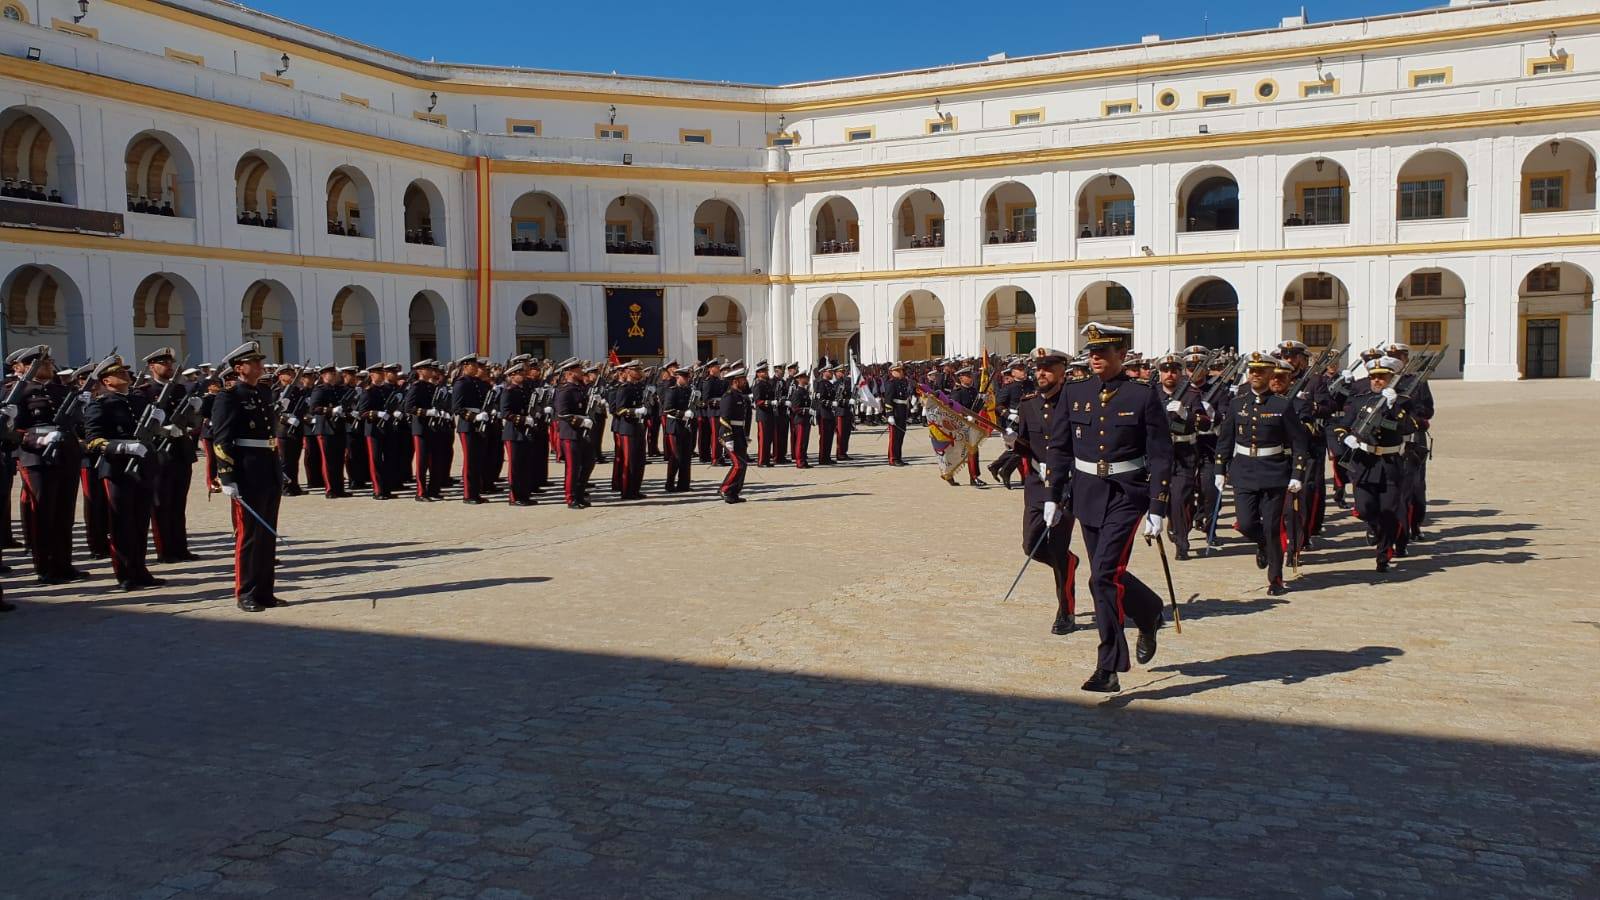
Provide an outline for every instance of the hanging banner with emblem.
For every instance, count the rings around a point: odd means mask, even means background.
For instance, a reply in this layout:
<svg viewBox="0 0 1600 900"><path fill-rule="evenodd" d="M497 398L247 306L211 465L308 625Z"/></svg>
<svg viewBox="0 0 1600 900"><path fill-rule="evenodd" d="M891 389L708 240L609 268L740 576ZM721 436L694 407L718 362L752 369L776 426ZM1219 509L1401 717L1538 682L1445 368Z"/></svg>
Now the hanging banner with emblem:
<svg viewBox="0 0 1600 900"><path fill-rule="evenodd" d="M659 288L619 288L607 287L605 291L607 318L607 344L620 358L659 357L664 356L664 290Z"/></svg>

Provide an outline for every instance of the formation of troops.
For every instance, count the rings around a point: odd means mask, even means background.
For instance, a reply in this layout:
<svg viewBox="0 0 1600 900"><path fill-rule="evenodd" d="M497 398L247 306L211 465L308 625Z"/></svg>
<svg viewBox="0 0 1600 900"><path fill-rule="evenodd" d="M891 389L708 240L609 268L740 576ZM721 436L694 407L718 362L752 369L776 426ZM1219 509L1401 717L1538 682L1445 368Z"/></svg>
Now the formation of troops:
<svg viewBox="0 0 1600 900"><path fill-rule="evenodd" d="M694 464L715 468L719 498L740 504L749 467L832 465L850 459L850 436L859 425L884 425L888 465L904 466L904 437L923 418L920 396L930 391L993 425L1005 448L985 469L1006 488L1023 491L1023 551L1052 570L1057 606L1054 634L1075 631L1076 529L1084 551L1100 644L1088 691L1114 691L1131 662L1123 627L1133 619L1140 663L1152 659L1163 618L1161 597L1126 570L1136 539L1169 541L1179 562L1220 548L1224 496L1231 487L1237 534L1252 543L1270 595L1286 592L1285 565L1295 569L1324 533L1325 501L1355 506L1381 572L1423 534L1432 398L1426 381L1444 352L1414 354L1398 342L1371 348L1346 367L1340 350L1314 353L1296 340L1245 355L1196 345L1149 360L1129 349L1129 330L1090 322L1081 356L1043 348L1007 359L940 359L862 366L824 360L815 368L724 360L646 367L636 361L425 359L404 366L267 365L256 343L243 344L214 365L185 366L170 347L146 354L138 371L114 354L74 369L59 367L48 345L11 352L0 402L5 519L0 545L26 547L35 579L59 585L90 577L72 561L80 505L87 555L109 560L119 589L131 591L161 585L150 565L190 562L186 509L195 477L232 504L237 605L250 613L280 605L273 576L281 497L307 494L438 503L457 487L462 503L532 506L556 496L571 510L593 505L599 465L609 465L609 489L618 501L645 499L647 464L663 465L662 494L689 492ZM983 487L976 449L966 459L967 483ZM10 522L10 496L20 488L20 544Z"/></svg>

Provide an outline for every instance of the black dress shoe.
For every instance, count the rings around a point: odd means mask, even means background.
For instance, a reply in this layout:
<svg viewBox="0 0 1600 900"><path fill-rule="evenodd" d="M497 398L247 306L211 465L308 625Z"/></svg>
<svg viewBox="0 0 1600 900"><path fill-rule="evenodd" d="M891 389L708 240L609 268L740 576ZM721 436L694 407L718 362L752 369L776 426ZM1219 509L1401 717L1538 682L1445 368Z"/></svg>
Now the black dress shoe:
<svg viewBox="0 0 1600 900"><path fill-rule="evenodd" d="M586 505L580 502L572 502L567 504L567 509L580 510L585 509Z"/></svg>
<svg viewBox="0 0 1600 900"><path fill-rule="evenodd" d="M1175 551L1175 559L1178 561L1185 561L1189 558L1188 553L1184 548L1177 548Z"/></svg>
<svg viewBox="0 0 1600 900"><path fill-rule="evenodd" d="M470 505L480 505L486 502L483 498L468 498L463 501Z"/></svg>
<svg viewBox="0 0 1600 900"><path fill-rule="evenodd" d="M1376 571L1380 573L1384 573L1389 571L1389 564L1387 559L1381 558L1376 561Z"/></svg>
<svg viewBox="0 0 1600 900"><path fill-rule="evenodd" d="M1393 556L1399 558L1404 558L1408 555L1406 547L1400 546L1396 546L1393 550Z"/></svg>
<svg viewBox="0 0 1600 900"><path fill-rule="evenodd" d="M252 613L264 611L268 607L252 599L242 599L237 602L237 607L243 611Z"/></svg>
<svg viewBox="0 0 1600 900"><path fill-rule="evenodd" d="M510 503L510 505L518 507L529 507L537 505L536 501L530 500L515 500Z"/></svg>
<svg viewBox="0 0 1600 900"><path fill-rule="evenodd" d="M724 496L723 499L725 503L732 504L747 502L745 498L736 496Z"/></svg>
<svg viewBox="0 0 1600 900"><path fill-rule="evenodd" d="M1141 630L1136 645L1136 660L1141 664L1146 664L1155 656L1157 649L1157 629Z"/></svg>
<svg viewBox="0 0 1600 900"><path fill-rule="evenodd" d="M1275 597L1284 595L1288 593L1286 586L1282 581L1277 581L1272 583L1269 587L1267 592L1269 596Z"/></svg>
<svg viewBox="0 0 1600 900"><path fill-rule="evenodd" d="M969 486L987 486L987 482L984 481L980 478L974 478L969 481Z"/></svg>
<svg viewBox="0 0 1600 900"><path fill-rule="evenodd" d="M275 608L286 607L290 605L287 601L277 597L273 597L261 602L261 605L271 608Z"/></svg>
<svg viewBox="0 0 1600 900"><path fill-rule="evenodd" d="M1069 634L1078 629L1072 616L1063 611L1059 610L1051 629L1051 633L1057 635L1064 635Z"/></svg>
<svg viewBox="0 0 1600 900"><path fill-rule="evenodd" d="M1268 566L1268 560L1265 550L1258 549L1255 556L1255 562L1258 568L1265 570Z"/></svg>
<svg viewBox="0 0 1600 900"><path fill-rule="evenodd" d="M909 463L902 461L897 461L892 465L899 467L905 467L910 465Z"/></svg>
<svg viewBox="0 0 1600 900"><path fill-rule="evenodd" d="M63 571L59 576L68 582L87 580L95 577L89 572L74 568L70 568Z"/></svg>
<svg viewBox="0 0 1600 900"><path fill-rule="evenodd" d="M1120 692L1120 686L1116 672L1096 670L1094 674L1082 684L1081 689L1085 691L1105 693L1115 693Z"/></svg>
<svg viewBox="0 0 1600 900"><path fill-rule="evenodd" d="M203 559L200 555L187 551L177 555L173 558L178 562L194 562Z"/></svg>
<svg viewBox="0 0 1600 900"><path fill-rule="evenodd" d="M433 499L425 495L419 495L413 498L415 502L429 502Z"/></svg>

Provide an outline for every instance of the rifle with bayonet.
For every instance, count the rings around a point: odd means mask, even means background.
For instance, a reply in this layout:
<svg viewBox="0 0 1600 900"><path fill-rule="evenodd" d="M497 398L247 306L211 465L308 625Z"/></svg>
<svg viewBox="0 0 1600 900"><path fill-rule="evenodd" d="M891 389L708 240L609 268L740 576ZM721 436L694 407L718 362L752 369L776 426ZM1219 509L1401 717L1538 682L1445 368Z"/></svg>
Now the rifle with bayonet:
<svg viewBox="0 0 1600 900"><path fill-rule="evenodd" d="M1411 397L1421 385L1425 383L1442 362L1448 345L1444 345L1437 353L1420 353L1411 355L1399 373L1395 375L1393 382L1397 386L1395 403L1375 403L1359 414L1349 433L1359 441L1370 445L1377 443L1374 439L1376 432L1390 424L1393 419L1391 411L1402 400Z"/></svg>
<svg viewBox="0 0 1600 900"><path fill-rule="evenodd" d="M75 433L82 419L84 407L98 381L92 372L81 389L68 385L71 389L59 408L54 421L54 428L62 433L64 437ZM43 449L40 455L42 461L46 464L53 464L59 456L59 448L62 441L58 440ZM96 365L95 369L116 356L118 348L114 349Z"/></svg>
<svg viewBox="0 0 1600 900"><path fill-rule="evenodd" d="M174 376L165 383L153 401L145 407L136 426L133 439L144 445L153 452L158 452L158 447L171 437L166 431L168 416L168 406L171 402L173 393L178 384L176 373L187 366L187 355L178 369L174 370ZM125 468L125 474L132 475L138 470L141 457L131 457Z"/></svg>
<svg viewBox="0 0 1600 900"><path fill-rule="evenodd" d="M20 412L18 406L22 390L35 380L47 357L42 351L35 356L27 371L12 385L0 407L4 409L4 423L5 441L8 446L18 442L19 437L15 432L15 421Z"/></svg>

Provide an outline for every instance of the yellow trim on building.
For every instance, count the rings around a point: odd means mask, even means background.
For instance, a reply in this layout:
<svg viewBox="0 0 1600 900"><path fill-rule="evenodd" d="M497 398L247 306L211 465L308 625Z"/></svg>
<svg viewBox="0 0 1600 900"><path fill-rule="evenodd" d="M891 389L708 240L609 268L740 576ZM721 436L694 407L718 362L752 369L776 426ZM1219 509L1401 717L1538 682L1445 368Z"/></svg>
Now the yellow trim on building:
<svg viewBox="0 0 1600 900"><path fill-rule="evenodd" d="M766 146L770 147L779 146L778 141L783 139L788 142L782 146L797 146L800 142L800 137L797 131L785 132L787 133L772 132L768 132L766 136L767 140Z"/></svg>
<svg viewBox="0 0 1600 900"><path fill-rule="evenodd" d="M164 47L164 55L169 59L188 64L204 67L205 61L202 55L190 53L170 47Z"/></svg>
<svg viewBox="0 0 1600 900"><path fill-rule="evenodd" d="M264 82L270 83L287 88L293 89L295 84L293 79L288 78L268 72L260 72L260 80Z"/></svg>
<svg viewBox="0 0 1600 900"><path fill-rule="evenodd" d="M1281 93L1280 86L1276 80L1270 77L1262 79L1256 83L1252 95L1253 99L1258 102L1270 102L1278 99ZM1264 87L1270 87L1270 91L1264 96L1262 92Z"/></svg>
<svg viewBox="0 0 1600 900"><path fill-rule="evenodd" d="M1569 211L1571 202L1570 189L1570 171L1561 170L1550 172L1533 172L1525 173L1522 178L1521 205L1519 212L1523 214L1549 212ZM1560 189L1561 205L1538 210L1531 209L1532 190L1533 179L1556 179L1560 181Z"/></svg>
<svg viewBox="0 0 1600 900"><path fill-rule="evenodd" d="M356 96L341 92L340 101L365 108L370 108L370 99Z"/></svg>
<svg viewBox="0 0 1600 900"><path fill-rule="evenodd" d="M99 40L99 32L97 28L85 26L56 18L52 18L51 28L56 31L92 40Z"/></svg>
<svg viewBox="0 0 1600 900"><path fill-rule="evenodd" d="M1211 90L1198 92L1197 97L1197 107L1202 109L1209 108L1219 108L1236 105L1236 90ZM1220 103L1212 103L1208 101L1220 99L1224 101Z"/></svg>
<svg viewBox="0 0 1600 900"><path fill-rule="evenodd" d="M1564 52L1559 55L1534 58L1527 60L1525 73L1529 76L1554 74L1574 71L1574 61L1571 55ZM1541 65L1552 66L1551 71L1536 74L1535 69Z"/></svg>
<svg viewBox="0 0 1600 900"><path fill-rule="evenodd" d="M1303 81L1299 83L1299 94L1302 99L1318 96L1338 96L1341 92L1340 81L1336 78L1321 80ZM1325 93L1312 94L1308 92L1313 88L1321 88L1328 87L1329 91Z"/></svg>
<svg viewBox="0 0 1600 900"><path fill-rule="evenodd" d="M1173 88L1162 88L1157 90L1155 97L1157 108L1163 111L1172 111L1177 109L1181 102L1181 97L1178 91ZM1170 98L1170 102L1164 102L1163 98Z"/></svg>
<svg viewBox="0 0 1600 900"><path fill-rule="evenodd" d="M1408 86L1413 89L1423 86L1444 86L1453 84L1453 67L1443 67L1421 70L1413 70L1408 72L1407 81ZM1442 76L1444 80L1435 84L1427 85L1419 85L1419 80L1431 78L1436 76Z"/></svg>
<svg viewBox="0 0 1600 900"><path fill-rule="evenodd" d="M925 120L925 129L924 134L930 135L935 134L952 133L959 130L958 120L955 116L947 114L936 118Z"/></svg>
<svg viewBox="0 0 1600 900"><path fill-rule="evenodd" d="M413 111L413 118L422 121L443 127L447 127L447 115L440 113L424 111Z"/></svg>
<svg viewBox="0 0 1600 900"><path fill-rule="evenodd" d="M1101 117L1108 117L1116 115L1129 115L1137 112L1140 107L1136 98L1126 98L1128 99L1106 100L1101 102ZM1113 111L1111 107L1118 107L1126 105L1127 110Z"/></svg>
<svg viewBox="0 0 1600 900"><path fill-rule="evenodd" d="M594 129L595 139L619 140L629 140L629 128L626 124L604 123L596 123ZM608 137L605 132L620 132L620 136L615 134Z"/></svg>
<svg viewBox="0 0 1600 900"><path fill-rule="evenodd" d="M1043 107L1026 109L1012 110L1010 114L1011 125L1016 126L1028 124L1041 124L1044 120L1045 111ZM1024 122L1019 120L1029 116L1033 116L1037 118L1032 122Z"/></svg>
<svg viewBox="0 0 1600 900"><path fill-rule="evenodd" d="M875 126L859 126L846 128L844 131L846 142L851 142L875 139ZM858 133L863 136L857 137Z"/></svg>
<svg viewBox="0 0 1600 900"><path fill-rule="evenodd" d="M0 10L14 10L18 16L17 21L23 24L30 24L31 19L25 6L18 2L7 2L0 6Z"/></svg>

